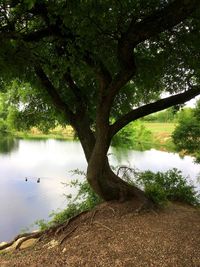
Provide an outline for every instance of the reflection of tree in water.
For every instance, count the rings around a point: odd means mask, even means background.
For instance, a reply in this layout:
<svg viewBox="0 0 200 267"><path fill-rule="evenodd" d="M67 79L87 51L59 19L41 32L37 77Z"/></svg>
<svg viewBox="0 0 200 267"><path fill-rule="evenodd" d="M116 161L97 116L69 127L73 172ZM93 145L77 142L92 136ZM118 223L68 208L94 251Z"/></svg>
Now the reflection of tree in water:
<svg viewBox="0 0 200 267"><path fill-rule="evenodd" d="M16 139L12 137L8 137L0 136L0 153L6 154L7 153L11 153L9 152L17 150L19 145L19 141Z"/></svg>

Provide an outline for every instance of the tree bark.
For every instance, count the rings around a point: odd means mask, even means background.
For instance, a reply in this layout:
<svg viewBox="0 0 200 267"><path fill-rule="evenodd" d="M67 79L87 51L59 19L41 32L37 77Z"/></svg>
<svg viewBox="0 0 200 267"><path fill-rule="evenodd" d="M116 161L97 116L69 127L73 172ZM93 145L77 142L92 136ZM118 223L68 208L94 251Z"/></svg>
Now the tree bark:
<svg viewBox="0 0 200 267"><path fill-rule="evenodd" d="M144 203L150 202L145 195L143 191L136 187L131 185L124 181L113 172L111 168L107 157L107 153L110 143L108 136L108 131L104 131L102 128L98 133L98 137L95 138L94 134L90 129L88 124L86 120L83 120L77 124L76 124L75 128L82 146L88 163L87 174L87 179L90 185L95 192L103 199L107 201L115 200L120 201L125 201L130 199L135 198L139 200Z"/></svg>
<svg viewBox="0 0 200 267"><path fill-rule="evenodd" d="M124 181L113 172L111 168L107 157L107 153L106 146L102 143L99 145L96 143L92 154L88 164L87 175L87 179L89 183L95 192L102 198L107 201L113 200L124 201L128 200L132 198L136 198L143 202L149 202L143 191L136 187L131 185Z"/></svg>

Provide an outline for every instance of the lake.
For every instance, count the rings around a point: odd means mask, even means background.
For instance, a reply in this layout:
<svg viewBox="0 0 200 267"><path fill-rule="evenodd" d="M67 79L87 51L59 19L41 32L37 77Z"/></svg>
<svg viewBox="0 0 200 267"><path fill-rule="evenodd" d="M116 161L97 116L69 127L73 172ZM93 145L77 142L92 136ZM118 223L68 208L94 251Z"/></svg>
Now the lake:
<svg viewBox="0 0 200 267"><path fill-rule="evenodd" d="M74 193L73 189L62 185L77 177L72 174L69 170L79 169L85 171L87 166L82 149L79 142L75 141L62 141L50 139L48 140L24 140L1 138L0 143L0 242L12 240L22 229L29 227L32 230L38 227L32 225L37 219L47 219L52 210L62 209L68 204L64 194ZM180 158L178 154L159 151L153 149L146 151L136 151L132 150L111 148L109 152L109 160L113 166L124 165L134 167L141 170L164 171L174 168L180 169L185 176L190 176L190 179L194 181L195 185L199 188L197 177L200 172L200 165L194 163L192 157L187 156ZM40 178L40 182L36 183L38 178Z"/></svg>

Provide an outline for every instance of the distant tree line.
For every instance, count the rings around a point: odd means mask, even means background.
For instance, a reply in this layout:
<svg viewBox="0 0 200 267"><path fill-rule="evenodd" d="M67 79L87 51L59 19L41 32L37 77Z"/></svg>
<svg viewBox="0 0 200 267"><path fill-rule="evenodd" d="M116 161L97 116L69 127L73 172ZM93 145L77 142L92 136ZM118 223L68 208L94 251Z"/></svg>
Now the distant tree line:
<svg viewBox="0 0 200 267"><path fill-rule="evenodd" d="M147 116L142 119L143 121L148 122L157 122L164 123L177 122L184 116L189 116L192 112L193 108L181 106L176 106L169 108L163 111L158 112Z"/></svg>

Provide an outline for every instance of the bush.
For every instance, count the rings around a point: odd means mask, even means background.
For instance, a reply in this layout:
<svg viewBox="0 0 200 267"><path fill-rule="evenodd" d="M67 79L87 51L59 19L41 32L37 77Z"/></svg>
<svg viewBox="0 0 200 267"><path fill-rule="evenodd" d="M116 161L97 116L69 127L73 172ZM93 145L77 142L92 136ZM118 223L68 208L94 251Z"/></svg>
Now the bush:
<svg viewBox="0 0 200 267"><path fill-rule="evenodd" d="M134 169L122 166L118 169L117 173L121 175L124 180L143 189L148 197L154 202L157 206L162 207L166 205L168 201L179 201L187 203L195 206L200 204L200 197L195 190L195 188L192 184L188 184L187 180L183 176L181 172L176 169L173 169L163 173L161 172L154 173L150 171L140 172ZM103 201L92 189L88 183L86 179L82 182L78 182L78 180L74 180L69 184L64 185L72 187L77 187L78 191L75 197L68 195L66 196L69 201L67 208L62 211L58 212L53 211L50 215L51 219L52 218L50 222L46 222L45 220L38 220L35 224L39 226L40 230L44 230L53 225L63 223L72 217L77 215L83 211L90 210ZM79 175L85 175L85 173L78 170L72 172ZM134 175L134 180L130 177ZM114 168L115 172L118 168Z"/></svg>
<svg viewBox="0 0 200 267"><path fill-rule="evenodd" d="M82 182L78 182L78 180L74 180L69 184L63 184L66 186L74 187L78 188L77 193L74 198L72 195L65 195L69 202L67 208L61 211L54 211L49 215L52 219L48 222L44 220L39 220L34 223L38 225L40 230L44 230L54 225L62 223L84 211L89 210L93 208L98 204L102 202L102 200L92 189L86 179ZM87 175L84 172L80 171L77 169L78 170L71 171L75 174L85 176Z"/></svg>
<svg viewBox="0 0 200 267"><path fill-rule="evenodd" d="M8 127L6 122L1 118L0 119L0 134L3 134L8 132Z"/></svg>
<svg viewBox="0 0 200 267"><path fill-rule="evenodd" d="M119 131L114 137L112 141L112 145L116 147L118 146L122 147L131 148L136 148L141 146L141 144L151 143L153 137L151 131L150 131L139 121L135 121L137 122L131 123Z"/></svg>
<svg viewBox="0 0 200 267"><path fill-rule="evenodd" d="M150 171L138 172L137 175L136 181L139 186L143 187L147 195L157 204L162 206L166 204L168 200L171 201L179 201L184 202L188 204L195 205L200 205L200 199L198 194L195 190L194 185L188 183L187 179L182 175L181 170L173 169L163 173L161 172L154 173Z"/></svg>
<svg viewBox="0 0 200 267"><path fill-rule="evenodd" d="M175 129L175 130L172 135L172 138L174 143L179 151L183 150L186 153L192 154L196 158L196 162L200 163L200 100L196 102L196 107L193 109L186 109L181 112L179 118L179 122Z"/></svg>
<svg viewBox="0 0 200 267"><path fill-rule="evenodd" d="M145 190L146 196L152 200L156 205L160 207L164 207L168 201L167 198L165 190L158 184L154 183L155 184L149 184L145 186Z"/></svg>

